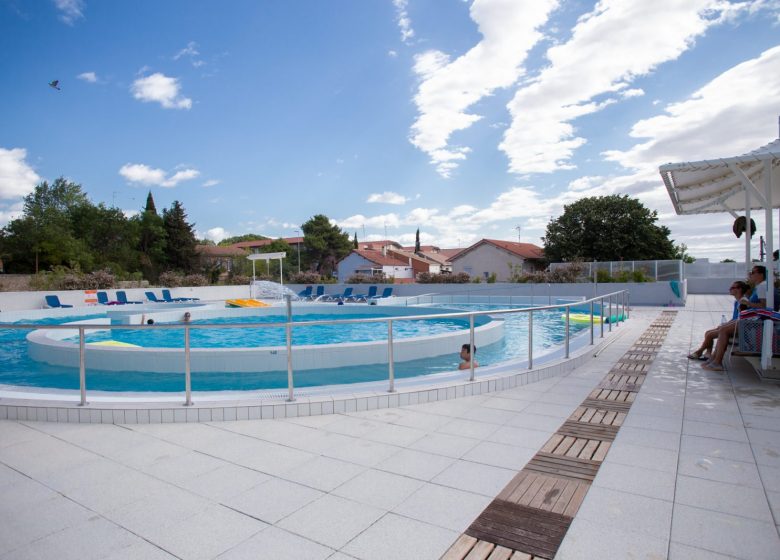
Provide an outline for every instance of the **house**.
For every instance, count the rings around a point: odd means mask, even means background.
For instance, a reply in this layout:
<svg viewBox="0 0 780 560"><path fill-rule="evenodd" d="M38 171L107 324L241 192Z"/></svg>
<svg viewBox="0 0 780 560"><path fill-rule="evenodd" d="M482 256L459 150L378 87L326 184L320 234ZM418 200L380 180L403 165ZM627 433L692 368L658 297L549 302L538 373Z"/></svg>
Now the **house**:
<svg viewBox="0 0 780 560"><path fill-rule="evenodd" d="M235 259L245 259L248 254L246 250L232 246L196 245L195 251L199 258L201 267L206 268L218 267L222 272L231 272L234 267Z"/></svg>
<svg viewBox="0 0 780 560"><path fill-rule="evenodd" d="M495 273L497 281L507 281L511 279L513 269L519 267L518 271L528 273L544 269L544 253L542 248L533 244L489 239L482 239L471 246L462 250L451 257L453 273L465 272L472 277L479 277L485 280Z"/></svg>
<svg viewBox="0 0 780 560"><path fill-rule="evenodd" d="M337 264L337 276L340 281L344 282L356 273L370 276L383 273L388 277L392 277L398 280L410 282L414 280L414 271L412 263L409 259L405 259L377 250L360 248L354 250Z"/></svg>
<svg viewBox="0 0 780 560"><path fill-rule="evenodd" d="M430 264L429 271L434 274L441 273L451 273L451 264L449 259L443 252L447 250L441 250L439 247L431 245L420 245L420 251L416 252L415 251L413 246L403 248L404 251L413 253L428 260Z"/></svg>
<svg viewBox="0 0 780 560"><path fill-rule="evenodd" d="M231 247L243 249L250 253L260 253L262 248L276 241L275 239L263 239L261 240L245 241L232 244ZM299 250L303 249L304 237L289 237L285 238L280 238L293 248Z"/></svg>

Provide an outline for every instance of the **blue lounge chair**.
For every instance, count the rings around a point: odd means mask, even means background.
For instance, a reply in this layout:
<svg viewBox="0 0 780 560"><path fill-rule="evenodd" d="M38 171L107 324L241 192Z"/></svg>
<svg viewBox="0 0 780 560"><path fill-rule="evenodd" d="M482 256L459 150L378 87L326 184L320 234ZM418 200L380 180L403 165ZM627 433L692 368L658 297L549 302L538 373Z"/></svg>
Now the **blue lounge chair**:
<svg viewBox="0 0 780 560"><path fill-rule="evenodd" d="M380 296L376 296L380 299L382 298L386 298L391 297L393 291L393 287L388 287L386 288L385 288Z"/></svg>
<svg viewBox="0 0 780 560"><path fill-rule="evenodd" d="M316 289L315 293L311 294L308 299L311 300L316 300L324 295L324 285L318 285Z"/></svg>
<svg viewBox="0 0 780 560"><path fill-rule="evenodd" d="M157 298L157 296L151 291L145 291L145 295L147 299L151 302L156 303L165 303L165 301Z"/></svg>
<svg viewBox="0 0 780 560"><path fill-rule="evenodd" d="M45 295L45 299L47 307L52 308L72 308L74 305L62 304L57 295Z"/></svg>
<svg viewBox="0 0 780 560"><path fill-rule="evenodd" d="M305 288L305 289L298 293L298 297L304 299L308 299L311 297L313 289L311 285L310 285Z"/></svg>
<svg viewBox="0 0 780 560"><path fill-rule="evenodd" d="M360 302L366 302L370 299L375 297L378 290L377 286L372 285L366 294L357 294L351 297L349 301Z"/></svg>
<svg viewBox="0 0 780 560"><path fill-rule="evenodd" d="M327 301L344 301L349 299L352 295L353 291L353 287L347 287L342 294L336 294L326 295L323 299Z"/></svg>
<svg viewBox="0 0 780 560"><path fill-rule="evenodd" d="M163 301L168 302L175 302L194 301L198 301L200 298L179 297L175 298L171 296L171 293L169 289L162 289L162 295Z"/></svg>
<svg viewBox="0 0 780 560"><path fill-rule="evenodd" d="M121 304L140 304L144 302L138 301L129 301L127 297L126 292L122 290L117 290L116 293L117 301Z"/></svg>
<svg viewBox="0 0 780 560"><path fill-rule="evenodd" d="M107 292L103 291L98 291L96 295L97 295L97 300L99 304L104 305L118 305L122 303L118 301L113 301L109 300Z"/></svg>

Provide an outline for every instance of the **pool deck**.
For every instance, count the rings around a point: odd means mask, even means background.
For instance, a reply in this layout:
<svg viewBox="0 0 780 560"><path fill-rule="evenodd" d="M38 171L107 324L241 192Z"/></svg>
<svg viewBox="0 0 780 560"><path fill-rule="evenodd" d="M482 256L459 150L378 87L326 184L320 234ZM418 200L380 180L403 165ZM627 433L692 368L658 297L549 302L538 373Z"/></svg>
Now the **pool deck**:
<svg viewBox="0 0 780 560"><path fill-rule="evenodd" d="M567 374L499 392L404 407L299 418L182 424L74 424L0 420L0 559L51 558L162 559L166 558L370 559L439 559L509 484L666 308L636 308L613 341L591 360ZM684 357L730 305L726 296L689 296L687 308L679 308L641 387L558 548L555 559L590 558L780 558L780 385L760 381L743 359L735 358L728 373L707 372Z"/></svg>

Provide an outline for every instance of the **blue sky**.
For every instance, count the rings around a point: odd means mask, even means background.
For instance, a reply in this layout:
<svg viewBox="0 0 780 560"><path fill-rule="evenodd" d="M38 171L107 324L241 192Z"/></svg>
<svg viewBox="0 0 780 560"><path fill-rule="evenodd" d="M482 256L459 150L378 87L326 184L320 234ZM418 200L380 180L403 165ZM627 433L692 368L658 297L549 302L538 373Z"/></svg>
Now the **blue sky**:
<svg viewBox="0 0 780 560"><path fill-rule="evenodd" d="M483 237L518 240L540 244L546 223L579 197L623 193L640 198L696 257L741 258L745 245L731 234L731 217L675 216L657 170L662 163L742 154L777 138L780 109L780 1L658 0L651 2L522 0L318 0L202 2L180 1L0 0L0 225L19 215L22 197L40 181L62 176L81 184L91 199L137 213L150 189L160 209L180 199L200 236L216 239L248 233L290 237L311 215L324 214L361 240L392 238L411 245L419 226L422 242L446 247L465 246ZM46 85L57 78L60 92Z"/></svg>

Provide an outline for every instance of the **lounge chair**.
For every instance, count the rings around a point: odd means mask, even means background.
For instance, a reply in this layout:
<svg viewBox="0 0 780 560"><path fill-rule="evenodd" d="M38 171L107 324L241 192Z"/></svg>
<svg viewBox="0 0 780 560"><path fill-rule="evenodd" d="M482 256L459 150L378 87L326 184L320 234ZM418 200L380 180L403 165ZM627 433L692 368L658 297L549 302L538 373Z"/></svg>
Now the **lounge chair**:
<svg viewBox="0 0 780 560"><path fill-rule="evenodd" d="M45 299L47 307L52 308L72 308L74 305L62 304L57 295L45 295Z"/></svg>
<svg viewBox="0 0 780 560"><path fill-rule="evenodd" d="M370 299L375 297L378 290L377 286L372 285L366 294L357 294L351 297L349 301L360 302L366 302Z"/></svg>
<svg viewBox="0 0 780 560"><path fill-rule="evenodd" d="M308 299L311 297L313 289L311 285L309 285L303 290L298 293L298 297L304 299Z"/></svg>
<svg viewBox="0 0 780 560"><path fill-rule="evenodd" d="M377 299L387 298L392 296L393 289L392 287L388 287L386 288L385 288L380 296L376 296Z"/></svg>
<svg viewBox="0 0 780 560"><path fill-rule="evenodd" d="M148 300L149 301L155 303L165 303L165 301L157 298L157 296L151 291L145 291L145 295Z"/></svg>
<svg viewBox="0 0 780 560"><path fill-rule="evenodd" d="M306 299L313 300L311 301L316 300L324 295L324 285L318 285L315 292Z"/></svg>
<svg viewBox="0 0 780 560"><path fill-rule="evenodd" d="M116 295L117 301L121 304L140 304L144 302L138 301L129 301L127 297L126 292L122 290L118 290L116 291Z"/></svg>
<svg viewBox="0 0 780 560"><path fill-rule="evenodd" d="M175 302L194 301L198 301L200 298L181 297L173 298L169 289L162 289L162 293L163 301L168 302Z"/></svg>
<svg viewBox="0 0 780 560"><path fill-rule="evenodd" d="M352 295L353 291L353 287L347 287L342 294L332 294L324 296L324 301L344 301L349 299Z"/></svg>
<svg viewBox="0 0 780 560"><path fill-rule="evenodd" d="M99 304L104 305L118 305L122 302L109 300L107 292L103 291L97 291L96 296L97 294L97 300Z"/></svg>

